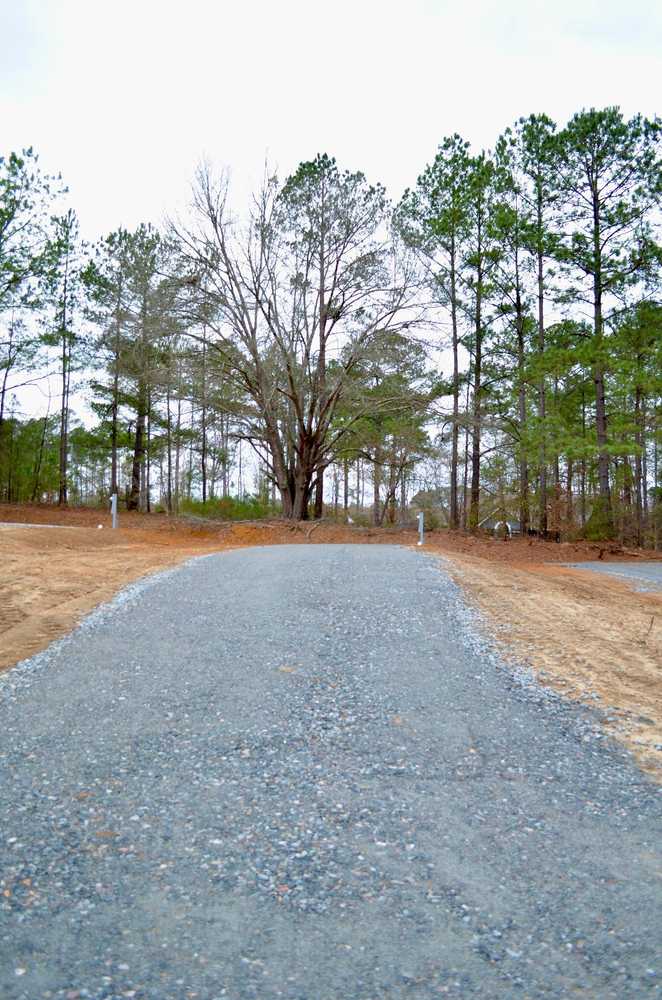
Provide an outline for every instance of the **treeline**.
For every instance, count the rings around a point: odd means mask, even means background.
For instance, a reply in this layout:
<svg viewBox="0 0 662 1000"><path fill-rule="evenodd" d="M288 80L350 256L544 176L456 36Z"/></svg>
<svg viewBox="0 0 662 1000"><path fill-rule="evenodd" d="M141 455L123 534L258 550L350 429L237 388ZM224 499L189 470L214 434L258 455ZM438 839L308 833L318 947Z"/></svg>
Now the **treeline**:
<svg viewBox="0 0 662 1000"><path fill-rule="evenodd" d="M370 508L375 523L406 518L410 501L427 506L448 526L476 531L494 518L515 521L520 530L658 545L662 523L661 417L662 405L662 314L659 231L662 184L659 123L609 109L578 113L560 130L544 114L520 120L500 137L493 151L475 154L457 134L442 140L435 158L396 206L361 174L342 170L325 154L303 163L283 185L268 175L243 218L231 210L226 178L205 167L197 172L190 211L162 227L115 231L93 248L82 244L74 211L54 212L63 197L60 180L42 176L31 150L0 163L0 499L90 502L118 491L130 509L179 511L183 502L208 504L250 492L291 519ZM52 388L55 373L59 390L43 415L28 419L18 410L17 390L34 379ZM84 390L97 424L83 428L71 413L71 398Z"/></svg>

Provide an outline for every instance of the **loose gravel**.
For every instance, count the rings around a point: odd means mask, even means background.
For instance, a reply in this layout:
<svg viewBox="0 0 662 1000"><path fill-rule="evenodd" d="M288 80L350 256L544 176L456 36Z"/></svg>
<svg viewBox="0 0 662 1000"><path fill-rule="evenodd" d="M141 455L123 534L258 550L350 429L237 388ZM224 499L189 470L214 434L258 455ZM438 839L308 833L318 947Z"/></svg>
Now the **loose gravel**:
<svg viewBox="0 0 662 1000"><path fill-rule="evenodd" d="M637 561L631 563L627 562L611 563L595 562L573 563L568 565L574 568L602 573L621 578L633 584L635 590L643 592L648 591L662 591L662 561Z"/></svg>
<svg viewBox="0 0 662 1000"><path fill-rule="evenodd" d="M129 588L69 636L0 679L2 843L0 847L0 995L6 1000L180 1000L232 998L307 1000L394 1000L398 998L639 998L659 995L659 794L626 753L601 736L595 716L539 687L527 672L501 662L438 560L398 547L337 545L250 548L203 558Z"/></svg>

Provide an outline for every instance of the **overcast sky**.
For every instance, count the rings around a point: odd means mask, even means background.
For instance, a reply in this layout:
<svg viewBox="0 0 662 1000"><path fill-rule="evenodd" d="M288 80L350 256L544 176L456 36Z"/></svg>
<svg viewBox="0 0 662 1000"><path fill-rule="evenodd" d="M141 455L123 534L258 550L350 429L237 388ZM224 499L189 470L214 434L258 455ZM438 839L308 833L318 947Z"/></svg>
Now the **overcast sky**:
<svg viewBox="0 0 662 1000"><path fill-rule="evenodd" d="M343 165L384 183L393 199L415 180L443 137L457 130L479 148L492 145L499 132L521 115L544 111L560 123L582 107L618 104L627 112L658 113L662 72L662 3L644 0L443 0L338 0L325 4L295 0L180 0L0 0L0 154L32 144L45 170L62 172L86 237L93 239L117 227L153 221L185 201L194 167L202 156L230 168L236 189L243 193L258 181L266 156L284 178L299 162L325 150Z"/></svg>

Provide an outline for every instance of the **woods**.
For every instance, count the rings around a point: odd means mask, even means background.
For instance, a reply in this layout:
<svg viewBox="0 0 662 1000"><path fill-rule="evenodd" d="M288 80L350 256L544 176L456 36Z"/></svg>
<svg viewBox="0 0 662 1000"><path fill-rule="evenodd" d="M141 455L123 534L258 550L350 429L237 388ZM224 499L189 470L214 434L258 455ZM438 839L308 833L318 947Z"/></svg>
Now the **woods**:
<svg viewBox="0 0 662 1000"><path fill-rule="evenodd" d="M662 303L660 293L660 123L608 108L578 112L561 128L543 114L519 120L501 134L491 151L475 152L459 134L441 138L436 155L395 205L359 171L346 170L325 154L303 162L283 183L267 172L248 209L234 204L228 177L207 163L196 171L189 209L158 227L145 223L130 231L120 227L93 246L84 243L60 178L44 175L32 149L0 161L0 500L102 503L116 491L129 509L253 514L277 512L292 520L335 515L381 524L407 521L413 509L425 509L437 525L477 532L493 519L507 519L519 530L557 537L618 538L625 543L660 547L662 531ZM41 413L23 402L30 384L44 393Z"/></svg>

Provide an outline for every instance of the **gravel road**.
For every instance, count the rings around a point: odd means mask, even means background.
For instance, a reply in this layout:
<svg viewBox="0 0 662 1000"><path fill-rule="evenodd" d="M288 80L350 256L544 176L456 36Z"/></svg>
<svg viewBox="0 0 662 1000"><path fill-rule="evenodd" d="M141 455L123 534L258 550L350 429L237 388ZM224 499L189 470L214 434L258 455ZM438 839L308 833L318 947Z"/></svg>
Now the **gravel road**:
<svg viewBox="0 0 662 1000"><path fill-rule="evenodd" d="M503 662L479 636L475 620L438 560L422 553L390 546L297 546L241 549L200 559L128 589L66 638L0 680L2 843L0 847L0 994L4 1000L63 998L363 1000L438 998L642 998L659 995L660 861L659 793L623 752L600 737L588 712L564 703Z"/></svg>
<svg viewBox="0 0 662 1000"><path fill-rule="evenodd" d="M606 563L598 562L573 563L568 565L573 568L598 572L624 579L633 584L635 590L642 591L655 591L662 590L662 561L637 561L633 562Z"/></svg>

